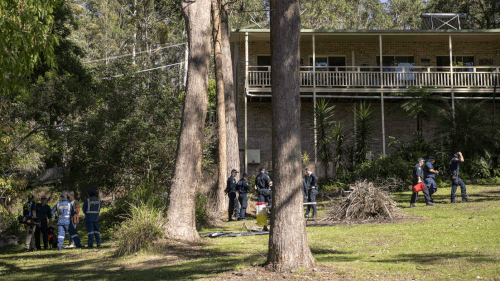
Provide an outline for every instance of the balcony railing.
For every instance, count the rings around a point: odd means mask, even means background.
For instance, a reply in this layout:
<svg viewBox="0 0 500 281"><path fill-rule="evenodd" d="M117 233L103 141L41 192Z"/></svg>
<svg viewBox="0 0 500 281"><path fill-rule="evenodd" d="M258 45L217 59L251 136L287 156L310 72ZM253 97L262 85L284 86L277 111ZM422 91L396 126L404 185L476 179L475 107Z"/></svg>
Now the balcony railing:
<svg viewBox="0 0 500 281"><path fill-rule="evenodd" d="M348 88L352 87L393 88L424 87L447 88L488 88L494 87L495 79L497 74L500 81L500 67L497 66L453 67L453 76L449 67L413 66L384 66L381 74L379 66L350 66L328 67L316 67L315 79L312 65L311 67L300 67L300 85L305 88L310 87L335 87ZM271 86L271 75L269 66L250 66L248 76L248 84L251 88Z"/></svg>

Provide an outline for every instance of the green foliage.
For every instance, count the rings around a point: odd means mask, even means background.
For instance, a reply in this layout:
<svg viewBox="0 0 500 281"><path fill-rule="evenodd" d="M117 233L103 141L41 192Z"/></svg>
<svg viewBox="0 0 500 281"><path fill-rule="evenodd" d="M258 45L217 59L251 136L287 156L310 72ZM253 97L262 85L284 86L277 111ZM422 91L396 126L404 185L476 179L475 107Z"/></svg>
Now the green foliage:
<svg viewBox="0 0 500 281"><path fill-rule="evenodd" d="M347 170L346 171L347 166L346 161L345 161L347 149L345 146L346 144L347 136L343 126L340 122L337 122L332 131L332 140L335 148L334 149L335 153L333 159L333 173L337 179L344 179L345 181Z"/></svg>
<svg viewBox="0 0 500 281"><path fill-rule="evenodd" d="M417 125L416 129L419 140L423 140L423 127L422 120L430 121L431 119L435 118L437 112L439 112L446 103L445 99L438 93L433 93L428 90L424 88L420 88L412 87L408 92L402 93L395 93L394 96L409 96L413 98L406 100L401 102L390 110L390 113L393 113L399 109L403 109L410 117L417 120Z"/></svg>
<svg viewBox="0 0 500 281"><path fill-rule="evenodd" d="M197 193L196 200L195 212L196 222L197 228L210 225L210 217L208 208L207 203L208 205L208 201L207 197L200 193Z"/></svg>
<svg viewBox="0 0 500 281"><path fill-rule="evenodd" d="M373 112L370 108L370 104L366 104L364 100L355 109L354 108L357 122L357 128L354 135L355 141L355 155L356 163L363 163L367 158L370 150L371 136L373 133Z"/></svg>
<svg viewBox="0 0 500 281"><path fill-rule="evenodd" d="M2 91L1 95L12 93L23 89L26 84L25 78L32 73L33 69L42 57L49 63L53 62L54 47L58 41L58 35L50 32L54 22L54 16L53 11L54 7L62 2L62 0L49 0L45 1L33 0L15 1L17 0L2 0L0 3L0 59L0 87Z"/></svg>
<svg viewBox="0 0 500 281"><path fill-rule="evenodd" d="M485 173L484 169L479 168L484 165L486 161L478 160L482 158L486 159L489 153L496 150L495 142L496 134L492 129L493 125L489 115L485 109L485 102L478 102L455 101L455 115L450 107L444 108L439 111L438 127L436 133L436 137L441 138L445 144L444 144L448 150L448 156L444 159L451 159L452 154L460 150L467 160L461 166L461 170L467 173L471 173L476 170L478 176ZM476 168L472 168L475 162Z"/></svg>
<svg viewBox="0 0 500 281"><path fill-rule="evenodd" d="M461 23L463 24L462 29L492 29L500 27L500 6L497 0L451 0L453 1L445 0L431 0L427 2L426 7L427 12L436 13L447 13L451 12L456 13L465 13L468 17Z"/></svg>
<svg viewBox="0 0 500 281"><path fill-rule="evenodd" d="M148 250L152 244L163 236L163 229L164 221L162 208L156 207L150 204L142 203L136 204L130 204L130 213L128 218L114 229L114 238L117 243L116 254L119 256L135 253L141 250Z"/></svg>
<svg viewBox="0 0 500 281"><path fill-rule="evenodd" d="M324 99L318 99L315 110L316 120L316 124L315 128L316 134L316 156L319 160L325 169L325 176L328 170L329 164L333 159L333 154L331 148L331 130L334 123L333 118L335 106L329 106L327 101Z"/></svg>
<svg viewBox="0 0 500 281"><path fill-rule="evenodd" d="M304 150L302 155L301 158L303 166L307 166L310 162L311 158L309 153L308 152Z"/></svg>

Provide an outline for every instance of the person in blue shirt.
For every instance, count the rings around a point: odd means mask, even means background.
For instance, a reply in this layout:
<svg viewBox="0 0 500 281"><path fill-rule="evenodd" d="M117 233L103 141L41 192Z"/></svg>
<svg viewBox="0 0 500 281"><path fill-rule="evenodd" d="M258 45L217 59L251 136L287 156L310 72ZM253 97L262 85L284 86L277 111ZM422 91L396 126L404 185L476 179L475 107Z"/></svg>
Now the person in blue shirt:
<svg viewBox="0 0 500 281"><path fill-rule="evenodd" d="M62 193L60 197L61 201L54 206L52 210L52 217L57 218L58 219L57 223L58 229L58 238L57 249L62 251L66 232L68 232L70 236L72 236L75 243L76 247L81 248L80 240L75 231L71 230L69 227L70 223L70 219L75 213L72 205L67 201L68 197L66 193Z"/></svg>
<svg viewBox="0 0 500 281"><path fill-rule="evenodd" d="M415 185L423 181L424 177L424 171L423 167L424 163L425 162L423 158L419 158L418 161L413 170L413 179L412 184ZM428 189L427 188L421 191L424 195L426 202L426 206L431 206L435 204L431 202L431 197L430 197ZM418 193L413 191L410 203L410 207L414 209L418 194Z"/></svg>
<svg viewBox="0 0 500 281"><path fill-rule="evenodd" d="M437 185L435 181L435 176L439 174L439 171L435 170L433 166L435 163L435 159L437 159L433 156L430 156L426 163L424 167L424 178L425 178L424 182L429 193L430 198L430 202L434 203L432 198L432 194L434 194L437 190Z"/></svg>
<svg viewBox="0 0 500 281"><path fill-rule="evenodd" d="M85 216L86 227L88 236L88 247L93 249L94 237L96 238L97 245L98 249L101 246L102 242L100 235L100 228L98 223L99 219L99 215L102 204L101 200L97 197L94 189L90 189L88 192L89 198L85 201L82 209Z"/></svg>
<svg viewBox="0 0 500 281"><path fill-rule="evenodd" d="M461 152L456 152L450 162L450 168L452 184L451 197L451 203L456 203L455 198L457 187L458 184L461 188L461 191L462 201L468 203L469 199L466 193L466 187L464 183L459 177L459 164L463 162L464 162L464 158Z"/></svg>

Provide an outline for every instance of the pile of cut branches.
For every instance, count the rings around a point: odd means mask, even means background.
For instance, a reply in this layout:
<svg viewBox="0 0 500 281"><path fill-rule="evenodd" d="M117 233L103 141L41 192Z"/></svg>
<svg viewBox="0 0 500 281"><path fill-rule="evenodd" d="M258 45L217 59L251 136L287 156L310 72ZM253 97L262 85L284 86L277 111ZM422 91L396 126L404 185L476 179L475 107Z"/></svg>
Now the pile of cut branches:
<svg viewBox="0 0 500 281"><path fill-rule="evenodd" d="M373 219L393 219L402 216L402 213L397 207L394 201L389 197L389 186L382 185L377 185L371 182L365 181L361 182L357 182L349 186L351 193L346 197L342 198L340 202L332 202L332 208L325 217L325 220L340 221L361 221Z"/></svg>

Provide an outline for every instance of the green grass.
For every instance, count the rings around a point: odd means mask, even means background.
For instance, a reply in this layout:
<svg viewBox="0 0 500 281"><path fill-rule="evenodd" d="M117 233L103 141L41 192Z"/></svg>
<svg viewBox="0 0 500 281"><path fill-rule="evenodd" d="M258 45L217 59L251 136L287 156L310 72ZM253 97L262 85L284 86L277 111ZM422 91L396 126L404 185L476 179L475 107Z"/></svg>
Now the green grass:
<svg viewBox="0 0 500 281"><path fill-rule="evenodd" d="M306 278L364 280L368 279L397 280L500 280L500 186L467 186L472 203L449 204L449 189L440 189L433 197L437 205L426 208L421 195L417 208L409 209L410 192L394 193L393 197L408 218L396 223L377 223L371 224L307 227L310 246L320 271L316 272L300 269L287 279L302 280ZM114 246L110 241L102 250L86 250L45 251L30 253L21 252L22 246L0 249L0 280L158 280L213 279L231 279L233 271L242 272L256 270L256 266L266 262L268 236L250 236L231 238L203 238L201 245L190 245L157 243L155 250L118 258L113 256ZM241 231L242 222L231 222L221 228L201 229L200 233L216 231ZM86 232L80 227L79 232L83 244L86 245ZM322 202L319 215L326 213L326 202ZM247 280L253 280L256 276L250 275Z"/></svg>

